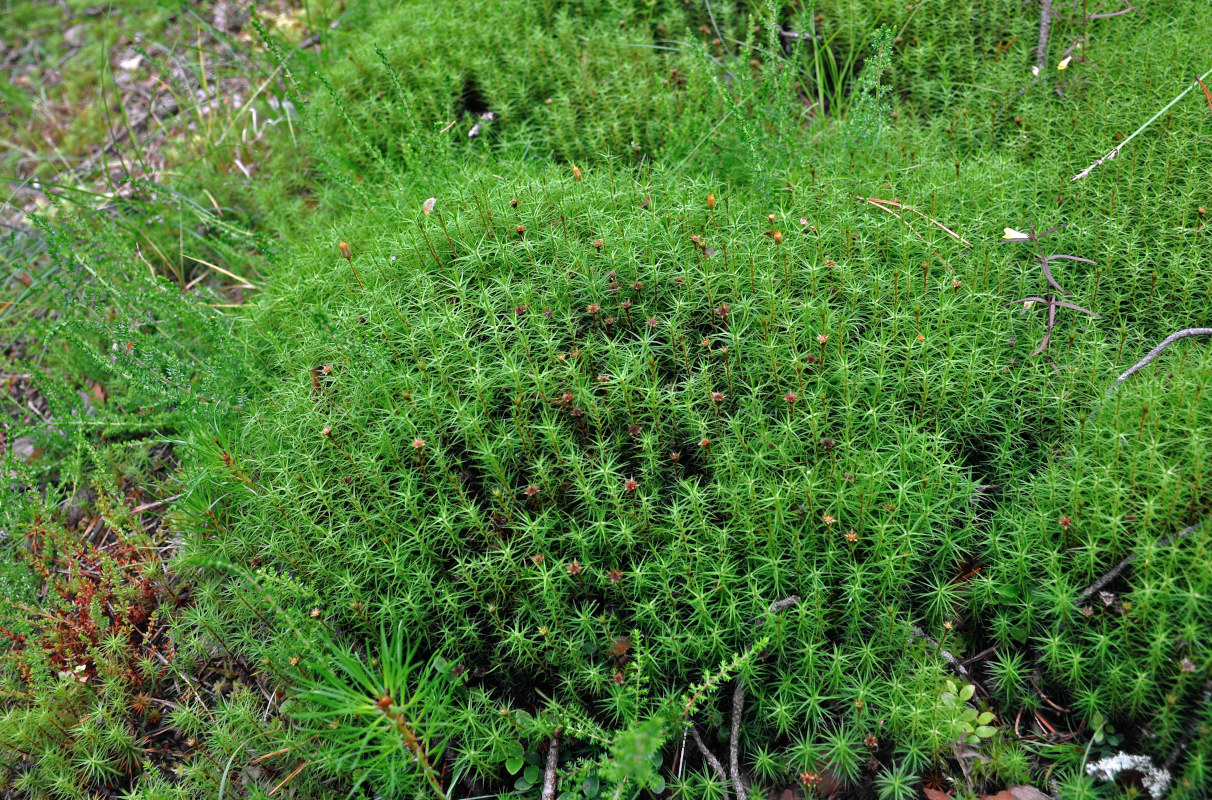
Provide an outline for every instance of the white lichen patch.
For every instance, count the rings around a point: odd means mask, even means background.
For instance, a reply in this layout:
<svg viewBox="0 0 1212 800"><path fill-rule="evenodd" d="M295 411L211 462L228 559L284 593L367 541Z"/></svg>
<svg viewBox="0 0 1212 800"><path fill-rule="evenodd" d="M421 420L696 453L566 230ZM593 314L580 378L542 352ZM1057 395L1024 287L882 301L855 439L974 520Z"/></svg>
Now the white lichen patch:
<svg viewBox="0 0 1212 800"><path fill-rule="evenodd" d="M1159 800L1165 795L1172 778L1168 770L1155 766L1149 757L1141 755L1131 755L1120 751L1114 755L1087 765L1086 769L1088 776L1106 781L1113 781L1124 771L1135 770L1141 774L1143 786L1155 800Z"/></svg>

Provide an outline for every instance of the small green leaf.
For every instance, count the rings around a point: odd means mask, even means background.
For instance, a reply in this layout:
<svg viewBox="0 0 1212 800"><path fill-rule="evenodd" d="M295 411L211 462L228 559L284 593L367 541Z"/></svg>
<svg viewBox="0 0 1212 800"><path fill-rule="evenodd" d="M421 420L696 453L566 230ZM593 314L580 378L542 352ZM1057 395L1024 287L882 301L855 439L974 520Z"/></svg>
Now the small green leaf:
<svg viewBox="0 0 1212 800"><path fill-rule="evenodd" d="M980 725L988 725L994 718L994 714L991 712L982 712L977 719L977 723Z"/></svg>
<svg viewBox="0 0 1212 800"><path fill-rule="evenodd" d="M649 790L656 794L660 794L664 792L666 785L665 779L659 774L649 780L648 785Z"/></svg>
<svg viewBox="0 0 1212 800"><path fill-rule="evenodd" d="M524 756L524 749L521 742L517 740L510 740L505 746L506 757L511 758L515 758L521 760Z"/></svg>
<svg viewBox="0 0 1212 800"><path fill-rule="evenodd" d="M517 775L522 768L524 763L523 759L520 757L511 757L506 760L506 768L510 775Z"/></svg>
<svg viewBox="0 0 1212 800"><path fill-rule="evenodd" d="M583 784L583 790L587 797L592 798L596 797L600 790L600 785L598 777L595 775L590 775L585 780Z"/></svg>
<svg viewBox="0 0 1212 800"><path fill-rule="evenodd" d="M996 728L989 726L981 726L976 728L975 733L976 736L982 738L988 738L993 736L996 732Z"/></svg>
<svg viewBox="0 0 1212 800"><path fill-rule="evenodd" d="M514 784L515 789L520 792L524 792L533 786L533 784L525 779L525 777L519 777Z"/></svg>
<svg viewBox="0 0 1212 800"><path fill-rule="evenodd" d="M538 783L542 772L538 766L532 764L525 767L523 775L525 779L532 784Z"/></svg>
<svg viewBox="0 0 1212 800"><path fill-rule="evenodd" d="M959 697L962 702L966 702L972 698L975 692L975 686L972 684L968 684L963 688L959 694Z"/></svg>
<svg viewBox="0 0 1212 800"><path fill-rule="evenodd" d="M949 693L954 694L958 694L958 690L956 684L952 680L948 679L945 684Z"/></svg>
<svg viewBox="0 0 1212 800"><path fill-rule="evenodd" d="M966 743L976 745L980 743L980 739L975 735L968 735L966 738Z"/></svg>

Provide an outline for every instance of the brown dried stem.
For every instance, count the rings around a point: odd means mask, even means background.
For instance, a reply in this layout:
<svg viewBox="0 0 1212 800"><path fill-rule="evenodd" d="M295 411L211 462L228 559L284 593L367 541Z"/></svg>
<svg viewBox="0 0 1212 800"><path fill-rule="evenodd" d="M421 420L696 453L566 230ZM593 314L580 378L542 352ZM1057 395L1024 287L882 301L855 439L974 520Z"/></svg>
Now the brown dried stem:
<svg viewBox="0 0 1212 800"><path fill-rule="evenodd" d="M894 199L890 200L870 197L856 196L856 199L866 202L891 214L904 222L918 237L923 239L908 221L888 208L888 206L901 209L916 214L942 230L953 238L969 247L974 246L961 236L927 215Z"/></svg>

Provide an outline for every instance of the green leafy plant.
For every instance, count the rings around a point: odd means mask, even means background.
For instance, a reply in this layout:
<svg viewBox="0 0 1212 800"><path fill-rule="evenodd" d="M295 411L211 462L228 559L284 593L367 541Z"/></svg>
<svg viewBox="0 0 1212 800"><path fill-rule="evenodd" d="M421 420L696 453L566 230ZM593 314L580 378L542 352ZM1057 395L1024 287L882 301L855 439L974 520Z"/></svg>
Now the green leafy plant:
<svg viewBox="0 0 1212 800"><path fill-rule="evenodd" d="M1123 742L1124 738L1106 718L1100 713L1096 712L1090 722L1090 726L1092 730L1083 758L1083 764L1089 760L1092 749L1096 747L1100 748L1100 757L1105 758L1111 756Z"/></svg>
<svg viewBox="0 0 1212 800"><path fill-rule="evenodd" d="M989 724L994 721L994 713L987 711L982 712L975 708L970 707L969 703L975 694L975 685L965 684L958 688L954 681L948 680L944 691L939 696L942 707L954 715L951 720L953 736L966 744L975 745L995 735L998 730Z"/></svg>
<svg viewBox="0 0 1212 800"><path fill-rule="evenodd" d="M426 662L418 662L415 648L407 648L402 624L393 630L381 629L378 649L370 656L360 656L345 648L335 647L330 657L309 666L308 675L300 679L300 706L287 712L307 725L305 735L320 739L316 761L336 774L356 776L350 794L368 779L380 791L395 795L420 782L427 784L437 798L446 798L437 766L450 731L449 702L458 682L452 673L455 666L434 655Z"/></svg>
<svg viewBox="0 0 1212 800"><path fill-rule="evenodd" d="M893 89L884 82L884 76L891 68L892 45L895 33L891 27L883 25L871 35L871 53L864 63L857 82L847 115L847 121L856 141L866 144L875 143L892 111L889 96Z"/></svg>

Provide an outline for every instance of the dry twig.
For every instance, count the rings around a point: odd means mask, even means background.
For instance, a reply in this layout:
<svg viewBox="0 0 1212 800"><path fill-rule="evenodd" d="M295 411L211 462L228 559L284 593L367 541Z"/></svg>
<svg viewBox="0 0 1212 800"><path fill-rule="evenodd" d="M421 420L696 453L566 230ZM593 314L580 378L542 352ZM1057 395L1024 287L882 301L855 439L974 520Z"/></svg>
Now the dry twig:
<svg viewBox="0 0 1212 800"><path fill-rule="evenodd" d="M738 800L746 800L746 791L741 777L739 763L739 738L745 698L743 679L738 676L732 699L732 712L729 754L732 784ZM770 604L765 616L754 625L755 636L762 629L771 615L792 607L800 602L800 596L792 595ZM698 736L696 731L696 742Z"/></svg>
<svg viewBox="0 0 1212 800"><path fill-rule="evenodd" d="M1108 583L1120 574L1137 559L1137 553L1126 557L1103 575L1080 594L1080 598L1084 600L1103 588ZM1174 535L1157 542L1157 548L1163 548L1188 537L1202 526L1207 521L1202 521L1186 528Z"/></svg>
<svg viewBox="0 0 1212 800"><path fill-rule="evenodd" d="M1212 335L1212 328L1190 328L1175 332L1162 341L1159 345L1154 348L1143 358L1119 376L1113 385L1109 387L1106 394L1110 395L1112 391L1135 373L1153 361L1168 347L1176 341L1193 336L1201 336Z"/></svg>
<svg viewBox="0 0 1212 800"><path fill-rule="evenodd" d="M724 800L728 800L729 796L727 788L728 784L728 775L722 764L716 756L708 750L703 741L695 726L691 724L690 732L701 755L716 773L725 788L723 789L724 795Z"/></svg>
<svg viewBox="0 0 1212 800"><path fill-rule="evenodd" d="M739 738L744 702L744 693L743 680L738 676L732 702L731 733L729 751L732 784L738 800L746 800L746 794L739 768Z"/></svg>
<svg viewBox="0 0 1212 800"><path fill-rule="evenodd" d="M555 800L556 795L559 753L560 730L557 728L553 733L549 744L546 759L544 781L540 800Z"/></svg>
<svg viewBox="0 0 1212 800"><path fill-rule="evenodd" d="M1041 12L1039 37L1037 47L1037 60L1036 65L1041 76L1046 68L1046 58L1050 35L1050 30L1053 13L1053 0L1041 0Z"/></svg>
<svg viewBox="0 0 1212 800"><path fill-rule="evenodd" d="M961 661L949 651L942 649L938 642L928 635L917 626L911 626L911 635L914 637L924 641L937 650L939 654L952 670L956 672L960 677L973 682L970 673Z"/></svg>

